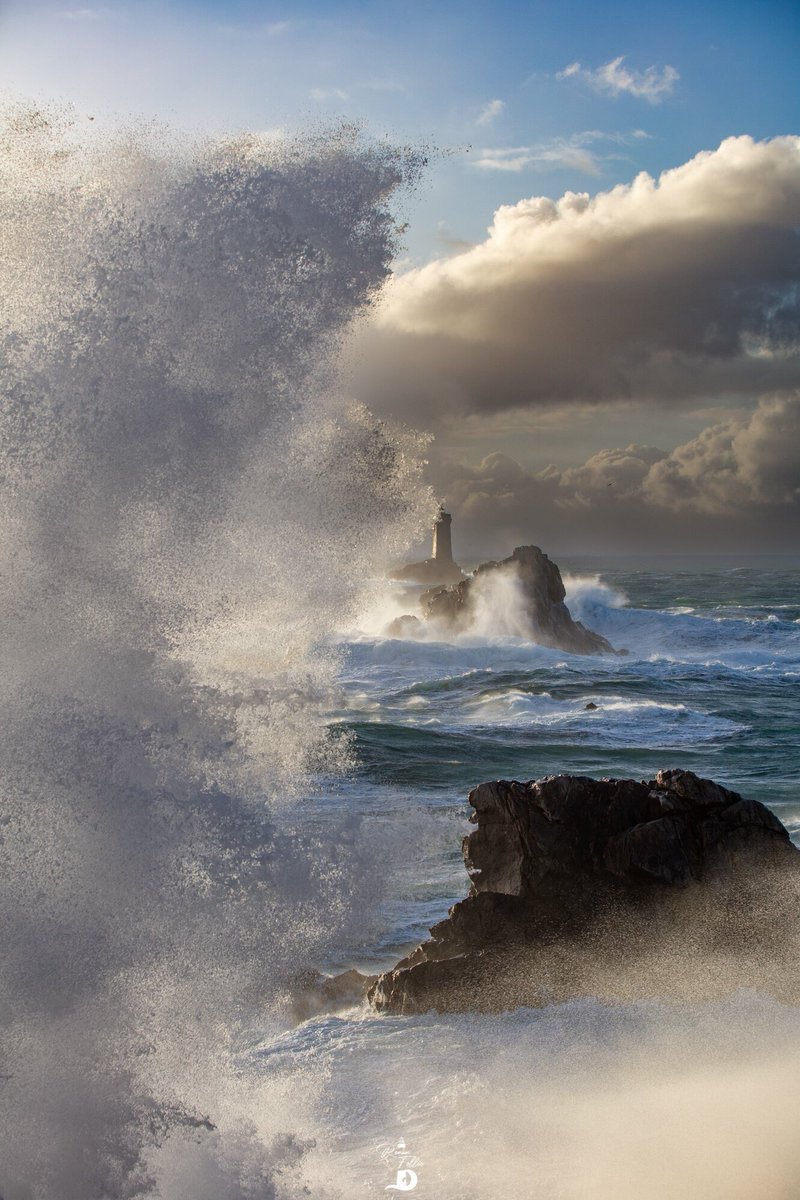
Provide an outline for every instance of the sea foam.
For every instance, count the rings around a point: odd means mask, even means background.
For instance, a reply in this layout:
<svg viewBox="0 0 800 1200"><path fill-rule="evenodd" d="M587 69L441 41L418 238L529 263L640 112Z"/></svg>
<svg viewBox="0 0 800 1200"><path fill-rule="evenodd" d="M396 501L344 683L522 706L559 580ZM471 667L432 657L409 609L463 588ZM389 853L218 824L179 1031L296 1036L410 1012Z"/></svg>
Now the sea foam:
<svg viewBox="0 0 800 1200"><path fill-rule="evenodd" d="M0 117L0 286L2 510L0 625L6 649L0 703L5 749L2 771L0 905L4 921L0 1189L3 1200L120 1200L146 1194L201 1200L292 1195L303 1146L301 1104L243 1081L232 1054L242 1013L259 1009L266 1023L286 974L332 945L368 905L375 876L353 820L329 824L325 837L300 831L286 811L315 771L347 760L347 741L329 739L323 721L338 657L320 642L361 605L359 582L402 551L430 518L433 503L419 481L415 441L332 399L331 354L386 276L396 234L388 199L418 171L415 155L366 142L350 127L283 141L249 135L188 145L170 132L137 128L87 139L75 114L10 105Z"/></svg>

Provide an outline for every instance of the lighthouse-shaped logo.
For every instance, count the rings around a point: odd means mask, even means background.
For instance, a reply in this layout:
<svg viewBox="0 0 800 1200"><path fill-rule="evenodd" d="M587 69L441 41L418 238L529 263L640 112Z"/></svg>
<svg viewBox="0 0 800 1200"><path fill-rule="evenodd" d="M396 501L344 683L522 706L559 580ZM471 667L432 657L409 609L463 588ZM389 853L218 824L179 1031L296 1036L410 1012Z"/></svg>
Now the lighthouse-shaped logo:
<svg viewBox="0 0 800 1200"><path fill-rule="evenodd" d="M384 1190L400 1192L411 1192L417 1187L418 1181L417 1173L410 1164L417 1166L421 1165L420 1159L408 1154L405 1140L401 1138L394 1146L384 1147L381 1156L388 1164L393 1160L396 1167L396 1175L395 1182L386 1185Z"/></svg>

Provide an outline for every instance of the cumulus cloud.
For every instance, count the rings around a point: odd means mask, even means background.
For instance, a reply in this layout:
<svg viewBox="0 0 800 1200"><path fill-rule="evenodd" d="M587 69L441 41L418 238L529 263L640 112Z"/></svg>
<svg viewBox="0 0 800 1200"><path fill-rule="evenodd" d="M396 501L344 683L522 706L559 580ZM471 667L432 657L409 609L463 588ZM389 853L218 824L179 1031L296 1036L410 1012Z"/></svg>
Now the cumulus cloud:
<svg viewBox="0 0 800 1200"><path fill-rule="evenodd" d="M655 179L642 172L633 182L593 196L568 192L559 201L537 196L498 209L485 241L447 259L438 260L393 280L374 324L361 342L355 380L361 398L371 405L427 426L441 419L556 402L630 398L664 400L743 398L800 384L800 137L783 137L761 143L746 136L732 138Z"/></svg>
<svg viewBox="0 0 800 1200"><path fill-rule="evenodd" d="M438 464L436 484L458 517L460 536L477 549L539 539L588 551L594 544L601 550L611 540L654 550L698 547L741 548L743 536L750 549L796 549L796 533L800 519L800 391L763 396L754 411L711 427L672 451L637 444L599 451L578 467L529 471L508 455L493 452L474 467L452 462Z"/></svg>
<svg viewBox="0 0 800 1200"><path fill-rule="evenodd" d="M800 392L763 398L751 419L734 420L711 427L655 464L643 482L642 494L647 501L667 508L722 513L763 505L792 505L800 509Z"/></svg>
<svg viewBox="0 0 800 1200"><path fill-rule="evenodd" d="M481 110L476 120L476 124L480 126L488 126L504 111L506 106L504 101L500 99L493 99L486 104Z"/></svg>
<svg viewBox="0 0 800 1200"><path fill-rule="evenodd" d="M597 91L615 97L625 93L653 104L659 103L673 92L676 83L680 77L676 69L669 64L659 68L653 65L641 72L624 66L625 56L619 56L595 69L584 69L579 62L574 62L557 74L557 79L579 78Z"/></svg>

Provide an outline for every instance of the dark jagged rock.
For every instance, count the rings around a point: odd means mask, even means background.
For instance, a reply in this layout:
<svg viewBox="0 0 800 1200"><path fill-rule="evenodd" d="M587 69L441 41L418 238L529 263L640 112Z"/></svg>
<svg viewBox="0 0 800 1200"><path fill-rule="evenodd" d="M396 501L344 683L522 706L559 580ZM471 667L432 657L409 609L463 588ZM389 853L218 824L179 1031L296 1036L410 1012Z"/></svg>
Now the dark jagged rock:
<svg viewBox="0 0 800 1200"><path fill-rule="evenodd" d="M683 770L660 771L653 782L557 776L526 783L503 781L482 784L470 794L477 829L464 839L463 856L472 880L471 893L431 930L431 939L377 980L368 994L374 1006L396 1012L498 1010L592 994L614 1000L649 996L692 997L715 995L744 985L767 990L783 999L800 1000L798 921L800 914L800 855L780 821L763 805Z"/></svg>
<svg viewBox="0 0 800 1200"><path fill-rule="evenodd" d="M481 564L470 577L453 586L431 589L423 595L421 600L424 617L456 627L468 627L473 617L476 603L488 578L497 572L513 575L519 580L531 639L543 645L579 654L617 653L605 638L573 620L564 601L566 593L558 566L536 546L517 547L510 557L498 562L492 561Z"/></svg>

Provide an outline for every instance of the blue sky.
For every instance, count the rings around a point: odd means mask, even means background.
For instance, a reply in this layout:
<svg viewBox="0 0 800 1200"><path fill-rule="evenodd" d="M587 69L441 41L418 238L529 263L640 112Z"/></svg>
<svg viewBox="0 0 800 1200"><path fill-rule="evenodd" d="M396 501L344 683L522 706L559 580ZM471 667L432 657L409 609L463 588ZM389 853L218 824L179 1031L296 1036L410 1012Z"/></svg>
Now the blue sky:
<svg viewBox="0 0 800 1200"><path fill-rule="evenodd" d="M515 0L376 0L362 3L310 2L147 3L8 0L0 6L0 72L7 91L70 101L101 119L136 113L205 128L290 127L314 118L356 117L379 135L432 142L442 150L410 210L409 253L415 262L447 251L449 242L480 239L497 206L533 194L560 195L565 189L597 191L645 170L655 174L719 143L725 136L747 132L758 138L793 132L797 124L800 6L787 0L756 3L520 3ZM623 56L608 82L599 71Z"/></svg>
<svg viewBox="0 0 800 1200"><path fill-rule="evenodd" d="M795 0L597 4L594 0L543 3L514 0L325 0L140 3L121 0L0 0L0 78L6 94L69 103L96 128L138 116L197 131L283 130L355 118L371 135L433 148L424 182L403 204L406 249L387 293L389 315L362 357L370 371L351 380L355 396L374 409L435 431L431 470L435 487L458 502L473 541L529 537L530 512L550 513L553 543L578 535L594 546L598 529L639 529L647 545L660 528L664 545L683 546L703 521L705 543L719 546L724 525L732 545L745 527L753 545L795 543L800 495L800 150L799 130L800 4ZM599 198L587 207L525 203L529 197L561 197L569 191ZM657 180L662 183L612 191L646 172Z"/></svg>

